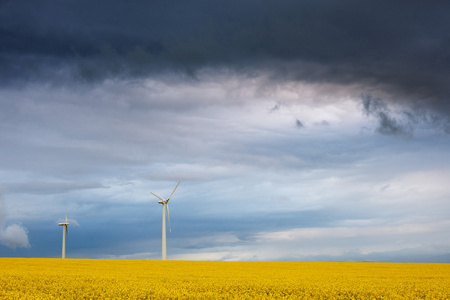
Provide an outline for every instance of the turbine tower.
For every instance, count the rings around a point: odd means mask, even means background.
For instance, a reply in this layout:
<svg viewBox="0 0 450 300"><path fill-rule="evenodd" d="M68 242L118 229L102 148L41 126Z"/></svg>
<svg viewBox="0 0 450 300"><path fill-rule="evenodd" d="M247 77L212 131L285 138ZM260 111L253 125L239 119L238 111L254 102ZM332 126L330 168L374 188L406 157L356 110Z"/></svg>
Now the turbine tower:
<svg viewBox="0 0 450 300"><path fill-rule="evenodd" d="M170 195L167 199L165 199L153 193L150 193L161 200L157 202L163 205L162 218L162 260L166 260L167 256L166 239L166 225L165 216L167 213L167 217L169 226L169 231L171 230L170 227L170 222L168 204L169 201L172 196L180 183L179 181L178 183Z"/></svg>
<svg viewBox="0 0 450 300"><path fill-rule="evenodd" d="M66 210L65 217L65 222L58 223L59 226L63 226L63 232L62 249L62 259L65 259L65 243L66 235L68 232L68 226L69 224L67 218L67 212Z"/></svg>

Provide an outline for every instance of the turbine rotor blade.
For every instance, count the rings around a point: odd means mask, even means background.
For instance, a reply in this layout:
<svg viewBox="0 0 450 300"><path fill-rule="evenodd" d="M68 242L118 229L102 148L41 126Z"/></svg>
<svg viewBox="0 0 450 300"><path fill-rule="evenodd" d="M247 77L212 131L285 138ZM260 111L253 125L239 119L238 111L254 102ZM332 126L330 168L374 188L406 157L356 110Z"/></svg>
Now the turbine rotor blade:
<svg viewBox="0 0 450 300"><path fill-rule="evenodd" d="M171 194L167 200L168 201L172 196L177 188L181 181L178 182L178 183Z"/></svg>
<svg viewBox="0 0 450 300"><path fill-rule="evenodd" d="M161 197L153 193L150 193L153 195L163 201L164 201L166 200Z"/></svg>
<svg viewBox="0 0 450 300"><path fill-rule="evenodd" d="M168 222L169 228L169 232L171 232L170 220L169 213L168 202L166 205L166 210Z"/></svg>

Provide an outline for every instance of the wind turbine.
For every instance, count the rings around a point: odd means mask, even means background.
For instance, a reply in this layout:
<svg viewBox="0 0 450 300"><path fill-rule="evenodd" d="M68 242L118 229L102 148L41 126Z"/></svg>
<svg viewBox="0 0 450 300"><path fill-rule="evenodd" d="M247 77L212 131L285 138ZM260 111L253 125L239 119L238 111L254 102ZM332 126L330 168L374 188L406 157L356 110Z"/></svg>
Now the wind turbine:
<svg viewBox="0 0 450 300"><path fill-rule="evenodd" d="M181 181L180 180L170 195L167 199L165 199L153 193L150 193L161 200L157 202L163 205L162 218L162 260L166 260L167 256L166 239L166 225L165 216L167 212L167 216L169 227L169 231L171 231L170 226L170 221L169 214L168 203Z"/></svg>
<svg viewBox="0 0 450 300"><path fill-rule="evenodd" d="M65 222L58 223L59 226L64 226L63 231L62 251L62 259L66 258L65 257L65 241L66 235L68 232L68 226L69 224L67 218L67 212L66 210L65 217Z"/></svg>

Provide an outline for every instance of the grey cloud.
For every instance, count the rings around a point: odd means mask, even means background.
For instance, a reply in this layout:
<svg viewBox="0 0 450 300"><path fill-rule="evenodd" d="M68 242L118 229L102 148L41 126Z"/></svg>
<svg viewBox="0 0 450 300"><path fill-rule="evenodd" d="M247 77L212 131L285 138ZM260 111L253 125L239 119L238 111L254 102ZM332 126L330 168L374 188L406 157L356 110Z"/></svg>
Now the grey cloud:
<svg viewBox="0 0 450 300"><path fill-rule="evenodd" d="M299 128L303 128L304 126L302 122L300 120L296 119L296 127Z"/></svg>
<svg viewBox="0 0 450 300"><path fill-rule="evenodd" d="M200 173L190 172L181 173L181 172L161 172L159 173L153 173L146 175L143 176L143 178L149 179L153 181L165 181L176 182L181 180L182 181L204 181L212 178L213 176L212 175Z"/></svg>
<svg viewBox="0 0 450 300"><path fill-rule="evenodd" d="M357 250L350 250L338 255L311 255L305 256L299 255L295 255L283 257L282 261L323 261L346 262L383 262L422 263L428 262L439 263L450 263L450 253L433 253L427 248L421 247L419 248L407 248L395 251L375 252L364 254Z"/></svg>
<svg viewBox="0 0 450 300"><path fill-rule="evenodd" d="M408 137L412 135L413 129L413 125L419 123L421 119L417 113L410 111L403 111L399 117L395 117L393 112L389 108L385 102L379 98L375 98L370 95L362 95L361 99L362 109L366 116L375 116L378 121L378 126L376 129L377 132L384 135L400 136L404 136Z"/></svg>
<svg viewBox="0 0 450 300"><path fill-rule="evenodd" d="M385 103L381 101L382 100L378 98L374 98L370 95L362 95L361 98L361 103L363 108L363 112L368 116L379 111L383 111L387 110L387 107Z"/></svg>
<svg viewBox="0 0 450 300"><path fill-rule="evenodd" d="M29 181L25 183L5 183L3 184L5 191L13 193L41 194L47 195L64 193L76 190L95 189L104 188L108 188L108 187L98 183L92 182L31 182Z"/></svg>
<svg viewBox="0 0 450 300"><path fill-rule="evenodd" d="M18 224L14 224L10 225L5 227L6 228L1 228L0 235L0 242L8 247L12 248L14 249L18 247L22 247L26 248L31 246L30 245L28 239L28 230L24 227Z"/></svg>
<svg viewBox="0 0 450 300"><path fill-rule="evenodd" d="M381 111L379 113L378 111L379 126L377 129L378 132L382 134L389 135L409 135L411 134L411 130L409 126L402 126L395 118L391 117L388 113Z"/></svg>
<svg viewBox="0 0 450 300"><path fill-rule="evenodd" d="M278 103L274 105L269 111L269 113L271 113L275 112L279 110L281 106L281 103Z"/></svg>
<svg viewBox="0 0 450 300"><path fill-rule="evenodd" d="M313 123L315 124L313 125L326 127L330 126L330 123L328 121L324 120L323 120L320 122Z"/></svg>
<svg viewBox="0 0 450 300"><path fill-rule="evenodd" d="M437 130L447 134L450 133L450 118L444 117L442 112L435 111L435 112L427 110L422 103L414 102L412 106L393 109L391 103L387 100L375 97L369 94L364 94L360 96L362 112L368 117L376 117L379 123L376 131L385 135L393 135L411 137L416 127L422 124L430 125L436 128Z"/></svg>
<svg viewBox="0 0 450 300"><path fill-rule="evenodd" d="M89 82L111 78L136 78L146 76L158 76L165 71L193 75L199 70L208 67L230 69L253 76L265 72L271 74L272 80L298 80L317 83L328 82L344 85L357 84L379 88L408 103L418 100L426 103L425 107L449 115L448 99L450 94L448 83L450 75L450 21L447 16L450 4L442 1L425 2L421 1L295 1L229 1L225 2L207 1L135 1L128 3L121 1L70 1L58 2L47 0L36 5L33 1L2 1L0 13L0 76L4 85L32 80L53 82L68 81Z"/></svg>

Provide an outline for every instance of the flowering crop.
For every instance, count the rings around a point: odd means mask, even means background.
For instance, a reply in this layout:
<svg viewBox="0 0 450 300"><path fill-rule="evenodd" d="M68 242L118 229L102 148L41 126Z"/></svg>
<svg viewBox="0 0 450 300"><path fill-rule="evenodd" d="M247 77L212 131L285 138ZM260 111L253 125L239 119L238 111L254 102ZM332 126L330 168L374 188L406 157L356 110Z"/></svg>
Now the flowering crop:
<svg viewBox="0 0 450 300"><path fill-rule="evenodd" d="M450 299L450 264L375 263L286 262L216 262L194 261L150 261L116 260L59 259L24 258L0 258L0 299L275 299L279 298L298 299Z"/></svg>

